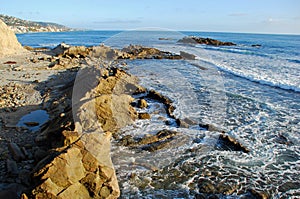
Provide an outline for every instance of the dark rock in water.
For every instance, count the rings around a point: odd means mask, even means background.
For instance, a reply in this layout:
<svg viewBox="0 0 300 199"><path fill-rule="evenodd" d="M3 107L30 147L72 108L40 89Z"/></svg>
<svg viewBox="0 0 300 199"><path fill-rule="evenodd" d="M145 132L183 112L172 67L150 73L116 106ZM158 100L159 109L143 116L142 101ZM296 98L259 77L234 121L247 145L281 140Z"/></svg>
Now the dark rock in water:
<svg viewBox="0 0 300 199"><path fill-rule="evenodd" d="M177 41L180 43L193 44L201 44L217 46L233 46L237 44L230 42L224 42L217 40L209 38L204 38L192 36L187 36L189 37L185 37Z"/></svg>
<svg viewBox="0 0 300 199"><path fill-rule="evenodd" d="M142 138L134 139L131 135L127 135L122 138L119 142L122 145L136 148L140 148L140 149L152 152L166 147L170 145L170 142L173 140L171 139L179 133L177 132L164 129L158 132L154 135L150 136L146 136Z"/></svg>
<svg viewBox="0 0 300 199"><path fill-rule="evenodd" d="M254 44L250 46L254 47L261 47L263 45L259 44Z"/></svg>
<svg viewBox="0 0 300 199"><path fill-rule="evenodd" d="M120 58L125 59L181 59L183 58L179 55L178 55L168 52L161 51L155 48L153 48L145 47L137 45L130 45L130 46L123 48L120 53L120 55L122 51L122 56L120 56Z"/></svg>
<svg viewBox="0 0 300 199"><path fill-rule="evenodd" d="M166 110L168 115L169 116L174 119L175 118L173 114L173 113L175 109L175 108L172 104L172 100L153 90L150 90L147 96L146 97L151 99L159 101L161 103L162 103L166 106Z"/></svg>
<svg viewBox="0 0 300 199"><path fill-rule="evenodd" d="M169 38L159 38L159 40L173 40L175 39Z"/></svg>
<svg viewBox="0 0 300 199"><path fill-rule="evenodd" d="M240 143L235 139L229 136L230 135L220 134L219 139L217 145L217 147L224 150L235 151L241 151L245 153L251 152L248 149Z"/></svg>
<svg viewBox="0 0 300 199"><path fill-rule="evenodd" d="M149 113L139 113L138 117L140 118L138 119L150 119L151 117Z"/></svg>
<svg viewBox="0 0 300 199"><path fill-rule="evenodd" d="M280 134L275 138L275 142L282 144L289 145L294 144L292 142L287 139L284 135Z"/></svg>
<svg viewBox="0 0 300 199"><path fill-rule="evenodd" d="M217 192L217 191L212 181L208 179L200 179L198 182L198 184L199 192L209 194L213 194Z"/></svg>
<svg viewBox="0 0 300 199"><path fill-rule="evenodd" d="M183 59L190 60L195 60L196 56L192 54L184 52L185 51L180 51L180 57L181 55Z"/></svg>
<svg viewBox="0 0 300 199"><path fill-rule="evenodd" d="M269 198L268 194L261 191L257 191L252 189L250 190L248 190L247 193L240 196L241 199L267 199Z"/></svg>
<svg viewBox="0 0 300 199"><path fill-rule="evenodd" d="M184 128L189 128L189 124L184 121L185 120L177 119L176 122L179 127Z"/></svg>
<svg viewBox="0 0 300 199"><path fill-rule="evenodd" d="M37 122L24 122L25 125L31 127L37 126L40 124Z"/></svg>

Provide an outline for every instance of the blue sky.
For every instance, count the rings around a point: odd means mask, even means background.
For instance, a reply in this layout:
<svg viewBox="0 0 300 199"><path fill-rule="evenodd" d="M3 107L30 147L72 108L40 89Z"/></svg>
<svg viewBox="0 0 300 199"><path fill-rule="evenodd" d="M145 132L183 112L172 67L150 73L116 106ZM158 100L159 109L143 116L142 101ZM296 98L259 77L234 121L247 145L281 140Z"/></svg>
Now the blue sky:
<svg viewBox="0 0 300 199"><path fill-rule="evenodd" d="M70 27L77 28L107 30L123 30L147 27L156 27L177 30L195 30L200 31L235 32L266 33L285 33L300 34L300 0L294 0L205 0L126 0L53 0L49 1L33 0L0 0L0 13L10 15L29 20L56 22Z"/></svg>

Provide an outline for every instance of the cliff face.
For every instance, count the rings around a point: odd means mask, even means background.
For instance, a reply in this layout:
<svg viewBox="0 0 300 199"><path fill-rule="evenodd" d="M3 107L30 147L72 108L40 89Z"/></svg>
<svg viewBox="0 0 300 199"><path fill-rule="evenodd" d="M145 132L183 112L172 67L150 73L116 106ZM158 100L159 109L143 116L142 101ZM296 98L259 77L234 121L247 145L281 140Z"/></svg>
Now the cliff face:
<svg viewBox="0 0 300 199"><path fill-rule="evenodd" d="M23 52L25 51L25 50L18 41L13 31L8 28L6 24L0 19L0 57L7 55Z"/></svg>
<svg viewBox="0 0 300 199"><path fill-rule="evenodd" d="M70 31L73 30L65 26L59 24L47 22L35 22L24 20L14 17L0 14L0 19L5 23L16 33L38 32L57 32Z"/></svg>

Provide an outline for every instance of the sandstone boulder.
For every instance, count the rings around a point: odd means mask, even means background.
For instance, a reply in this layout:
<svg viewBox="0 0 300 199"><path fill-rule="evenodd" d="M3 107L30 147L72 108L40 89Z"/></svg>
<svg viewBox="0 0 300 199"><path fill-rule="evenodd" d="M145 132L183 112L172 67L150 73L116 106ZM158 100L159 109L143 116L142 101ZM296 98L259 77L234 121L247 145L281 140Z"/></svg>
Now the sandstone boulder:
<svg viewBox="0 0 300 199"><path fill-rule="evenodd" d="M18 41L16 36L12 30L1 20L0 21L0 57L2 56L9 55L17 53L25 52L25 50Z"/></svg>

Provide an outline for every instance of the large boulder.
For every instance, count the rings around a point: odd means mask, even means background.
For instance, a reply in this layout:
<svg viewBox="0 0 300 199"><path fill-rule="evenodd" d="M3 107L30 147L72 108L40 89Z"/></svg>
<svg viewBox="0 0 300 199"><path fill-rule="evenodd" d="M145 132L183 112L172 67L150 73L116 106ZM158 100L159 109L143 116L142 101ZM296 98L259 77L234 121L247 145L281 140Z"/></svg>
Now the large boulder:
<svg viewBox="0 0 300 199"><path fill-rule="evenodd" d="M15 34L14 33L1 19L0 22L0 57L7 55L24 52L25 50L18 41Z"/></svg>

